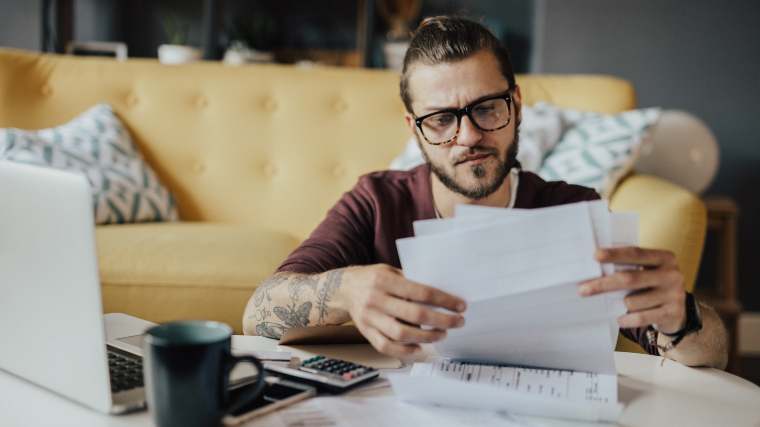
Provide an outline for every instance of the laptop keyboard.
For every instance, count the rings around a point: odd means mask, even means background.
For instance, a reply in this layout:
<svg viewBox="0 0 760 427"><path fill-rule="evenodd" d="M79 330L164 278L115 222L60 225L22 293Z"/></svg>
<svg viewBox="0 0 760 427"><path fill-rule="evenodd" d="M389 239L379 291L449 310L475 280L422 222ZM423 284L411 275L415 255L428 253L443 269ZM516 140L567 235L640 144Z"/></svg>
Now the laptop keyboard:
<svg viewBox="0 0 760 427"><path fill-rule="evenodd" d="M114 392L126 391L134 388L143 387L143 382L142 361L135 357L128 357L115 351L108 349L108 360L111 383L111 391Z"/></svg>

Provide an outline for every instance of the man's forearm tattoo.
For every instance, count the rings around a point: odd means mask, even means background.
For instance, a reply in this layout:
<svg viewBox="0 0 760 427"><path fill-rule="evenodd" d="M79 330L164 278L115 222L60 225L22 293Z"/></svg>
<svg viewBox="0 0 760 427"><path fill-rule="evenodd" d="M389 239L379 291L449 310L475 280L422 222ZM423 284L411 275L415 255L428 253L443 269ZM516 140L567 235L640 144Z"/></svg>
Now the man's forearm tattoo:
<svg viewBox="0 0 760 427"><path fill-rule="evenodd" d="M270 309L272 300L271 293L272 290L288 281L288 276L285 274L275 274L259 285L254 294L253 299L253 304L256 309L247 319L256 322L255 329L256 335L277 339L280 339L285 330L285 326L276 322L270 321L272 313Z"/></svg>
<svg viewBox="0 0 760 427"><path fill-rule="evenodd" d="M272 322L261 322L256 325L255 330L256 335L271 338L277 339L279 340L282 336L284 334L285 328L280 324Z"/></svg>
<svg viewBox="0 0 760 427"><path fill-rule="evenodd" d="M343 270L328 271L321 284L318 275L294 275L286 273L276 274L262 283L254 293L253 304L256 309L254 313L248 316L248 320L255 322L255 334L279 340L287 329L293 327L306 327L313 324L322 325L328 320L329 308L329 303L336 291L341 285ZM287 283L287 297L289 303L272 307L273 300L272 293L277 288ZM311 310L316 305L318 311L316 323L311 320ZM274 301L281 301L284 296L283 290L278 290ZM305 302L302 297L305 289L311 290L311 295L307 292Z"/></svg>
<svg viewBox="0 0 760 427"><path fill-rule="evenodd" d="M312 301L308 301L301 304L296 310L296 305L292 304L287 307L274 307L273 310L274 314L288 327L304 327L308 326L309 320L309 316L312 306Z"/></svg>
<svg viewBox="0 0 760 427"><path fill-rule="evenodd" d="M304 275L300 276L296 276L291 279L288 284L288 289L290 298L292 303L296 303L299 299L301 292L304 288L309 288L312 292L316 292L318 284L318 280L315 276L309 275Z"/></svg>
<svg viewBox="0 0 760 427"><path fill-rule="evenodd" d="M276 274L271 277L259 285L255 292L254 297L254 307L260 307L266 298L267 303L271 301L270 291L281 284L288 281L288 277L283 274Z"/></svg>
<svg viewBox="0 0 760 427"><path fill-rule="evenodd" d="M343 269L339 270L335 270L328 272L327 276L324 283L319 291L317 301L317 307L319 311L319 315L317 323L319 325L324 325L328 312L328 303L342 283Z"/></svg>

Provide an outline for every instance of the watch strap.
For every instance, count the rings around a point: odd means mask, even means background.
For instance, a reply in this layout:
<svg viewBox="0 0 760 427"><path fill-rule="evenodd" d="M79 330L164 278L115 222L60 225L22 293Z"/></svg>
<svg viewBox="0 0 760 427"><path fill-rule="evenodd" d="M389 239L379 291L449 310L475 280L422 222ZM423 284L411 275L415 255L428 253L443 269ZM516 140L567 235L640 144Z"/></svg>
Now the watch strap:
<svg viewBox="0 0 760 427"><path fill-rule="evenodd" d="M685 337L691 333L701 330L702 326L696 299L691 293L687 292L685 297L686 313L686 320L684 326L678 331L674 333L667 333L659 331L652 325L648 326L646 332L647 341L651 346L655 346L663 353L671 350L677 346ZM664 347L657 342L657 335L660 333L672 339Z"/></svg>

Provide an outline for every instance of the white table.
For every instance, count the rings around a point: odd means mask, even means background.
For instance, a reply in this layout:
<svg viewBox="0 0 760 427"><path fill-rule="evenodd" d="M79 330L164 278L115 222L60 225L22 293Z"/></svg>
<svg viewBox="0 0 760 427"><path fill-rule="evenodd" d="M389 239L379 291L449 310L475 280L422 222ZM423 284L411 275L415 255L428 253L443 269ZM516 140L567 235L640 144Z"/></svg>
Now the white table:
<svg viewBox="0 0 760 427"><path fill-rule="evenodd" d="M620 352L615 354L619 377L620 399L626 406L619 422L622 426L718 426L725 427L760 426L760 388L745 380L722 371L703 368L695 369L658 357ZM31 426L153 426L149 413L144 412L121 416L107 416L94 412L0 370L0 427ZM373 396L387 396L392 394L391 388L371 388L350 393L345 399L363 399ZM541 419L540 425L544 426L581 424L545 419ZM258 423L252 422L245 425L255 427Z"/></svg>

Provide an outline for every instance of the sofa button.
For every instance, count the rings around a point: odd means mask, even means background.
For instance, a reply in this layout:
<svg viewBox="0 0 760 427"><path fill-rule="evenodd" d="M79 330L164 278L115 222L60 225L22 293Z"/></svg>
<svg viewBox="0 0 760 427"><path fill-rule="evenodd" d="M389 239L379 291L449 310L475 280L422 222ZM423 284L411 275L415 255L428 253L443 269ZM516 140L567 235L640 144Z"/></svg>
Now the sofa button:
<svg viewBox="0 0 760 427"><path fill-rule="evenodd" d="M346 169L341 165L336 165L333 169L332 173L333 173L334 176L339 178L345 175L346 173Z"/></svg>
<svg viewBox="0 0 760 427"><path fill-rule="evenodd" d="M263 107L266 111L270 112L274 112L277 108L277 104L275 100L271 98L266 98L263 102Z"/></svg>
<svg viewBox="0 0 760 427"><path fill-rule="evenodd" d="M196 99L195 106L199 109L205 109L208 105L208 101L204 96L200 96Z"/></svg>
<svg viewBox="0 0 760 427"><path fill-rule="evenodd" d="M348 109L348 105L347 104L343 99L339 98L333 102L333 109L337 112L341 113L346 111Z"/></svg>
<svg viewBox="0 0 760 427"><path fill-rule="evenodd" d="M202 163L196 163L193 167L193 171L199 174L205 172L206 168L206 166Z"/></svg>
<svg viewBox="0 0 760 427"><path fill-rule="evenodd" d="M52 95L53 89L52 91L52 87L48 84L44 84L40 89L40 93L44 96L47 96L45 97Z"/></svg>
<svg viewBox="0 0 760 427"><path fill-rule="evenodd" d="M277 170L275 166L271 163L265 163L262 168L263 172L266 177L271 178L275 176L277 172Z"/></svg>
<svg viewBox="0 0 760 427"><path fill-rule="evenodd" d="M129 93L126 98L125 101L127 106L131 108L136 106L138 104L138 100L137 96L133 93Z"/></svg>

